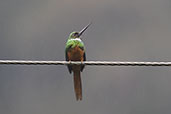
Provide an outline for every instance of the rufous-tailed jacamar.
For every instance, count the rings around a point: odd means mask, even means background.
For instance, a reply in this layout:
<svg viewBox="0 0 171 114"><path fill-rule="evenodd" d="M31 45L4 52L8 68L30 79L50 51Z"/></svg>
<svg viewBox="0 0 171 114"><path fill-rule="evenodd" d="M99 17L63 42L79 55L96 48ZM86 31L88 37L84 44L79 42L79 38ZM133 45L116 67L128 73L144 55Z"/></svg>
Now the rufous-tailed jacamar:
<svg viewBox="0 0 171 114"><path fill-rule="evenodd" d="M80 37L83 33L90 25L92 23L90 23L79 32L73 32L70 34L68 39L66 43L65 50L66 61L86 61L85 47L84 44L80 38ZM82 92L81 77L81 73L83 70L85 66L86 65L67 65L69 72L72 73L73 71L74 85L75 93L77 101L78 100L82 100Z"/></svg>

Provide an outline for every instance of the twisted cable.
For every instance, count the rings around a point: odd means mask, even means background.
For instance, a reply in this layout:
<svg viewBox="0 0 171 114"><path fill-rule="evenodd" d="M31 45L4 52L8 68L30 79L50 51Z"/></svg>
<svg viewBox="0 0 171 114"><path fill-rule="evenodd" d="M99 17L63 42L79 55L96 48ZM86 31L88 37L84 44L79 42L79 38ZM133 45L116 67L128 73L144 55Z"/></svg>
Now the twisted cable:
<svg viewBox="0 0 171 114"><path fill-rule="evenodd" d="M77 61L38 61L22 60L0 60L0 65L70 65L68 64L73 65L79 65L81 64L95 66L171 66L171 62L129 62L113 61L83 61L85 62Z"/></svg>

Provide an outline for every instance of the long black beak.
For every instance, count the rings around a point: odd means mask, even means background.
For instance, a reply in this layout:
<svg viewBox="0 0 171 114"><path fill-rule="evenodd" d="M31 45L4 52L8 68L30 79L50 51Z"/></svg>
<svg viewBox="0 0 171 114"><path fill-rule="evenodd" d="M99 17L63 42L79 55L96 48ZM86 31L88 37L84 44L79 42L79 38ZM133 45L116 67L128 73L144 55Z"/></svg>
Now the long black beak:
<svg viewBox="0 0 171 114"><path fill-rule="evenodd" d="M83 33L92 23L93 22L91 22L79 32L79 38Z"/></svg>

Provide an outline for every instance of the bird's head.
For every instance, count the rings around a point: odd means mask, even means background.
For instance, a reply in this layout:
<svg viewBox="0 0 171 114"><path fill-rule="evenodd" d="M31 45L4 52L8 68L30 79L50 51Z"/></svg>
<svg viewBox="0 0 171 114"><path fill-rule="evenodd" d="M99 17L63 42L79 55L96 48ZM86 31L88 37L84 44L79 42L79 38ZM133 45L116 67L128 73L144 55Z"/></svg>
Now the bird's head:
<svg viewBox="0 0 171 114"><path fill-rule="evenodd" d="M79 32L73 31L75 32L70 33L69 39L70 38L79 38L80 36L79 37Z"/></svg>
<svg viewBox="0 0 171 114"><path fill-rule="evenodd" d="M75 31L69 34L71 35L68 37L73 39L76 38L80 38L80 36L84 33L82 32L86 32L84 31L92 24L90 23L79 32Z"/></svg>

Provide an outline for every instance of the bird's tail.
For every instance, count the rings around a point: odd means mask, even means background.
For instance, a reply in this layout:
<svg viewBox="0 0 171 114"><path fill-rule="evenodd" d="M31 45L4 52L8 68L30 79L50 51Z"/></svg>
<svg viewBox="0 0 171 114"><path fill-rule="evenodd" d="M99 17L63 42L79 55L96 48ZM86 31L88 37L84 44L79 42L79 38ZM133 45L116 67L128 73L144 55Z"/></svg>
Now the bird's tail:
<svg viewBox="0 0 171 114"><path fill-rule="evenodd" d="M81 79L81 75L79 70L77 70L73 71L74 78L73 76L74 80L74 86L76 98L78 100L82 100L82 88Z"/></svg>

